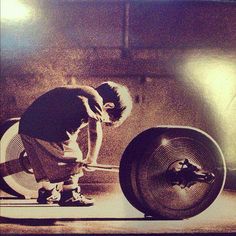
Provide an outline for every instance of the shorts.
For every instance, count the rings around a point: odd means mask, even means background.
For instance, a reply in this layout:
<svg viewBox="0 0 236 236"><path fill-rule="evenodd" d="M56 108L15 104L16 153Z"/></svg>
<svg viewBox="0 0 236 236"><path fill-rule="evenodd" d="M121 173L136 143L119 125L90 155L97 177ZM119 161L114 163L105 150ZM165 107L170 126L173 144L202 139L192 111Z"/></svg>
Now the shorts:
<svg viewBox="0 0 236 236"><path fill-rule="evenodd" d="M49 142L22 134L20 134L24 147L28 157L35 176L36 182L45 181L49 181L52 183L57 183L65 181L73 175L83 176L83 172L81 167L79 167L75 161L82 161L82 153L76 141L77 135L63 142Z"/></svg>

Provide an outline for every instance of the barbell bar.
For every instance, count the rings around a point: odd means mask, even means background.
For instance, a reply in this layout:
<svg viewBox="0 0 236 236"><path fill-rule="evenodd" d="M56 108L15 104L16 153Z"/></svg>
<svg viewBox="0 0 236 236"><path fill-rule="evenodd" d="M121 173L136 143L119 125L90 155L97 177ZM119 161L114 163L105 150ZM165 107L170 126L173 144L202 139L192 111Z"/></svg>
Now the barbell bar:
<svg viewBox="0 0 236 236"><path fill-rule="evenodd" d="M88 170L90 169L93 170L103 171L114 172L119 173L119 169L120 167L115 165L111 165L99 164L88 164L81 162L77 162L79 168L80 167L81 167ZM60 166L66 165L68 163L60 162L57 164Z"/></svg>

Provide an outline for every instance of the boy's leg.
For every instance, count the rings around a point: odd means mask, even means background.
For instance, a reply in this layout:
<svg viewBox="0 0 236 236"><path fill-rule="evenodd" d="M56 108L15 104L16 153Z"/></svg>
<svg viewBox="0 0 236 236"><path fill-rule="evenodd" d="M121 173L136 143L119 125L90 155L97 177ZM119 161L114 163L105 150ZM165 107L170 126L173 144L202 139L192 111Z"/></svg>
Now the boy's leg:
<svg viewBox="0 0 236 236"><path fill-rule="evenodd" d="M37 182L47 181L43 183L43 188L39 189L39 195L38 202L43 203L52 203L46 199L54 194L58 195L56 191L57 189L53 183L64 181L63 189L60 204L63 205L69 205L86 206L93 205L93 199L85 198L80 192L80 188L78 184L78 180L83 174L82 168L78 168L76 162L74 165L74 160L82 161L82 153L74 137L71 137L71 139L59 144L47 142L42 140L29 137L25 135L21 135L23 143L33 169L35 177ZM59 165L59 163L64 162L69 163L65 165ZM41 195L47 200L41 200ZM71 165L68 161L72 160Z"/></svg>
<svg viewBox="0 0 236 236"><path fill-rule="evenodd" d="M34 173L35 178L36 180L41 186L38 190L38 195L37 202L40 204L48 204L57 203L60 199L60 193L57 188L58 183L50 183L48 179L48 177L44 169L45 165L43 165L40 159L43 154L41 154L39 150L40 146L36 143L35 139L26 135L21 135L21 139L23 143L26 152L32 168Z"/></svg>
<svg viewBox="0 0 236 236"><path fill-rule="evenodd" d="M78 182L79 178L81 175L79 174L75 174L77 175L72 175L68 180L64 181L61 194L61 198L59 202L59 205L64 206L91 206L94 204L94 200L92 198L88 198L81 194L81 190Z"/></svg>
<svg viewBox="0 0 236 236"><path fill-rule="evenodd" d="M80 175L79 174L75 174L75 175L70 176L70 178L65 181L64 182L62 188L63 192L64 191L75 189L77 188L80 189L80 187L78 183Z"/></svg>
<svg viewBox="0 0 236 236"><path fill-rule="evenodd" d="M43 166L40 161L40 158L38 154L36 145L35 144L35 139L30 137L26 135L21 134L21 139L28 158L31 166L33 170L34 175L36 182L40 183L39 182L45 179L47 179L47 176L44 170Z"/></svg>
<svg viewBox="0 0 236 236"><path fill-rule="evenodd" d="M48 181L41 181L41 185L42 187L43 188L47 190L51 190L57 187L58 184L56 183L51 183Z"/></svg>

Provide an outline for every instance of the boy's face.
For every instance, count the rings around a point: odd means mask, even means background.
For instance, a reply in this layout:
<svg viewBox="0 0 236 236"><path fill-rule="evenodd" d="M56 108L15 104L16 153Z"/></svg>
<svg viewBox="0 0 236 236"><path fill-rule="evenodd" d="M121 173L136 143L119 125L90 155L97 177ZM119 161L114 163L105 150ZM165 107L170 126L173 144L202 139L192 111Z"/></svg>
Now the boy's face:
<svg viewBox="0 0 236 236"><path fill-rule="evenodd" d="M104 122L106 126L112 127L116 127L115 128L120 126L122 124L120 122L113 119L112 118L107 112L108 116L109 117L105 120L107 121L102 121Z"/></svg>
<svg viewBox="0 0 236 236"><path fill-rule="evenodd" d="M110 113L109 112L110 109L114 109L115 107L114 103L108 102L110 103L105 103L103 107L103 112L104 110L103 117L103 124L104 122L106 126L112 126L116 127L118 126L118 122L114 120Z"/></svg>

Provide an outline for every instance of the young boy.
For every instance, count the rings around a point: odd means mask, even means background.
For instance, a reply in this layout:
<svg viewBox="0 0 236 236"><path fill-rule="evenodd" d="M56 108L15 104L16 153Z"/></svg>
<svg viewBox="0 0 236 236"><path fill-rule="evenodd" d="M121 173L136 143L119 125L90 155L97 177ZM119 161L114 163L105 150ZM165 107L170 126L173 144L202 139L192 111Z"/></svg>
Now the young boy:
<svg viewBox="0 0 236 236"><path fill-rule="evenodd" d="M103 83L95 89L89 86L63 87L56 88L44 94L34 101L28 108L21 117L19 131L24 146L30 162L33 169L36 181L42 183L42 188L39 189L37 202L42 204L58 202L60 206L91 206L94 202L92 198L87 198L81 194L78 180L83 174L82 168L75 162L82 162L86 164L96 164L98 155L102 142L102 123L111 126L117 127L123 123L130 114L132 109L132 100L127 88L114 82L109 81ZM88 152L86 157L83 161L82 153L77 142L77 136L80 130L87 126L88 132ZM63 182L62 192L57 189L58 182Z"/></svg>

